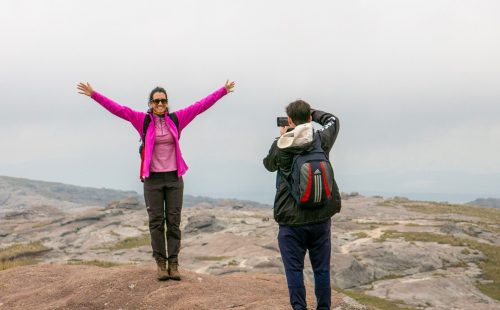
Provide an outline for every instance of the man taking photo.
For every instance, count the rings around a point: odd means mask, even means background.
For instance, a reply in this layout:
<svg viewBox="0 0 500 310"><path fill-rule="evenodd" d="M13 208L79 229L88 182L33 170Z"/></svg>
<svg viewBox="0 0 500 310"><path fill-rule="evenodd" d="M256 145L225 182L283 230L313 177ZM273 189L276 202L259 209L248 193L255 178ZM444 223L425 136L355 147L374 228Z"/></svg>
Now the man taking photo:
<svg viewBox="0 0 500 310"><path fill-rule="evenodd" d="M280 137L274 141L267 156L263 160L265 168L271 172L277 171L274 217L279 225L278 241L287 279L290 300L293 310L307 309L303 274L305 253L309 250L309 255L314 274L317 309L331 309L330 267L331 247L331 217L341 209L340 194L334 178L329 156L339 130L339 121L334 115L317 110L312 110L309 104L301 99L287 105L288 126L280 127ZM313 130L312 121L323 126L318 130Z"/></svg>

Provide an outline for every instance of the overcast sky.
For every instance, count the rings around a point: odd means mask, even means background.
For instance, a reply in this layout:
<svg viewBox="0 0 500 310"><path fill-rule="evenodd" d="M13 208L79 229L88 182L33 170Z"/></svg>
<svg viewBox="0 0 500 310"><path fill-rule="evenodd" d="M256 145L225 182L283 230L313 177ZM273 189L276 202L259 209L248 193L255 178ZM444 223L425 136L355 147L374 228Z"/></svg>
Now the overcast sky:
<svg viewBox="0 0 500 310"><path fill-rule="evenodd" d="M185 192L189 194L250 199L269 203L273 202L275 174L265 171L262 161L278 131L275 125L276 116L284 115L285 105L298 98L306 100L315 108L334 113L341 120L341 131L331 155L338 183L342 191L466 202L478 197L500 196L500 1L423 0L275 1L48 1L1 0L0 5L0 145L0 174L81 185L142 191L139 179L138 135L130 124L112 115L87 97L77 94L76 83L87 80L97 90L120 103L137 110L146 111L149 91L157 85L166 87L172 110L187 106L222 86L227 78L237 81L235 92L223 98L211 109L198 117L184 131L181 140L182 151L190 169L185 177Z"/></svg>

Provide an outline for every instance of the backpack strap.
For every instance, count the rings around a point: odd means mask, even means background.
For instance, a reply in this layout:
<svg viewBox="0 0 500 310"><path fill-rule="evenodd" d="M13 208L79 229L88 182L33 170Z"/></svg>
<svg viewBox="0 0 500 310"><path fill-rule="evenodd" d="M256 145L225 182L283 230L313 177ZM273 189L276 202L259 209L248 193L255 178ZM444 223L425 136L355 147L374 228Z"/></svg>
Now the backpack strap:
<svg viewBox="0 0 500 310"><path fill-rule="evenodd" d="M294 155L290 169L294 166L298 157L303 154L308 152L321 153L325 154L326 155L324 151L321 146L321 140L318 132L313 130L313 134L312 149L306 150L299 154ZM291 173L287 178L278 168L277 182L276 182L278 186L279 182L279 178L283 179L288 188L290 192L292 191L291 182L289 179L291 178Z"/></svg>
<svg viewBox="0 0 500 310"><path fill-rule="evenodd" d="M144 180L142 176L142 172L144 163L144 154L145 138L147 130L151 121L151 116L148 112L145 116L143 123L143 130L141 138L141 144L139 148L139 152L141 159L140 172L140 176L141 182L144 182Z"/></svg>
<svg viewBox="0 0 500 310"><path fill-rule="evenodd" d="M178 138L180 139L179 125L179 121L177 116L175 112L173 113L169 113L168 116L173 122L175 125L178 132Z"/></svg>
<svg viewBox="0 0 500 310"><path fill-rule="evenodd" d="M319 132L315 131L317 132L313 132L313 150L312 148L311 152L318 152L325 153L321 146L321 139L319 133Z"/></svg>
<svg viewBox="0 0 500 310"><path fill-rule="evenodd" d="M318 133L313 131L313 140L311 144L312 148L305 150L304 149L301 153L294 155L291 167L295 164L297 158L301 155L305 153L312 153L312 152L316 153L318 152L325 153L323 149L321 147L321 141L320 137Z"/></svg>
<svg viewBox="0 0 500 310"><path fill-rule="evenodd" d="M143 125L142 140L142 144L144 144L146 133L149 125L151 121L151 115L148 113L147 113L144 119Z"/></svg>

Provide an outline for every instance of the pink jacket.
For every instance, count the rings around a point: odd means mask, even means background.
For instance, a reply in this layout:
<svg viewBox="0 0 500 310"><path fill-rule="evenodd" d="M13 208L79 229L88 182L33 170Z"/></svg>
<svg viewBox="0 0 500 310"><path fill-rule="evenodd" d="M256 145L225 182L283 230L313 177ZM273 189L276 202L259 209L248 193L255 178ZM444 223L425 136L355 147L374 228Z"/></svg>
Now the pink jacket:
<svg viewBox="0 0 500 310"><path fill-rule="evenodd" d="M196 116L205 111L215 104L222 97L228 93L224 86L205 98L183 109L174 112L177 116L179 124L179 132L171 119L166 116L165 120L174 138L176 150L175 151L179 177L185 174L188 168L182 156L179 144L179 135L182 131ZM117 103L95 91L93 91L91 98L93 99L113 114L121 118L130 122L134 127L142 138L143 124L146 113L133 110L129 107L123 106ZM154 122L150 122L146 133L145 142L144 159L141 165L140 178L148 178L150 174L150 166L153 152L155 136L155 131Z"/></svg>

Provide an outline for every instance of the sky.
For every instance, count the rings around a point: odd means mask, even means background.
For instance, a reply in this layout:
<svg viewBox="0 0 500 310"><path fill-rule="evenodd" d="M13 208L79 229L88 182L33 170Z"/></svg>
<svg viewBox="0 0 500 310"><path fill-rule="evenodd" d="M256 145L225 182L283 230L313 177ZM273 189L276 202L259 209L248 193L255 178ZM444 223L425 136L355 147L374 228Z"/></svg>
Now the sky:
<svg viewBox="0 0 500 310"><path fill-rule="evenodd" d="M223 86L227 79L237 81L235 90L193 121L182 133L181 150L190 169L184 178L186 194L245 199L269 203L273 202L275 174L265 171L262 161L279 132L276 126L276 116L285 116L285 105L297 99L306 100L314 108L332 113L340 119L341 128L337 141L330 155L341 191L369 195L398 196L464 203L479 197L500 197L500 1L430 0L270 1L213 0L209 1L56 1L1 0L0 5L0 146L0 174L86 186L142 191L142 184L139 180L139 136L130 124L112 115L91 99L76 92L77 82L89 82L97 91L135 110L146 111L149 91L159 85L167 89L171 110L183 108Z"/></svg>

